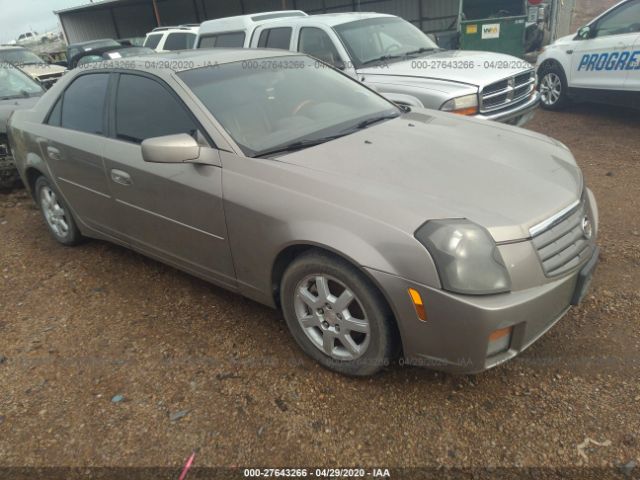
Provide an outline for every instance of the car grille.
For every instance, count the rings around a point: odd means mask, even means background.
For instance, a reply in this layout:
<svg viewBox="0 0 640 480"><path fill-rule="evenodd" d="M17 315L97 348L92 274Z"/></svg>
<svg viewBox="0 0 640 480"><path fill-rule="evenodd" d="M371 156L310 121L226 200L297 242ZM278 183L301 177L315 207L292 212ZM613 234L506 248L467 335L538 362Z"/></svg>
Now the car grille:
<svg viewBox="0 0 640 480"><path fill-rule="evenodd" d="M534 92L536 80L534 69L524 73L513 76L486 86L482 91L480 95L480 109L481 113L486 113L491 112L514 105L527 99Z"/></svg>
<svg viewBox="0 0 640 480"><path fill-rule="evenodd" d="M542 229L532 228L532 241L541 261L545 275L552 277L564 274L580 265L593 254L594 242L589 234L588 236L583 225L588 216L584 199L579 204L560 216Z"/></svg>

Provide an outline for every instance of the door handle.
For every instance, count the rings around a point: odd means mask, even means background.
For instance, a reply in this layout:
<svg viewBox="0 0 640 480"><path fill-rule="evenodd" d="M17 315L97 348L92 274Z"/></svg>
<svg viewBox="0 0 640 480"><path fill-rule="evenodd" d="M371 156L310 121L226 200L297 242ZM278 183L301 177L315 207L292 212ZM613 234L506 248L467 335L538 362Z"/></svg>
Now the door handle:
<svg viewBox="0 0 640 480"><path fill-rule="evenodd" d="M47 148L47 154L50 159L56 161L60 161L62 158L60 150L56 148L50 146L48 147Z"/></svg>
<svg viewBox="0 0 640 480"><path fill-rule="evenodd" d="M110 170L110 174L112 181L121 185L125 186L129 186L133 184L133 182L130 175L123 171L115 169Z"/></svg>

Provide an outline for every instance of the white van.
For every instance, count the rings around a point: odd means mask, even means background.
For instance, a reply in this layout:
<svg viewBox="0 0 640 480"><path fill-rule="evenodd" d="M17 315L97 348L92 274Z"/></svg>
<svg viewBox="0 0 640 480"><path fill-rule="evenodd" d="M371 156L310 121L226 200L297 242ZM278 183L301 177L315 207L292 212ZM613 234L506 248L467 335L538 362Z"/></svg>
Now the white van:
<svg viewBox="0 0 640 480"><path fill-rule="evenodd" d="M259 25L276 19L280 19L290 17L303 17L308 15L304 12L299 10L284 10L282 11L264 12L251 15L245 15L229 17L206 21L201 24L198 37L195 42L195 48L205 48L222 47L231 48L240 47L249 48L251 41L251 34Z"/></svg>

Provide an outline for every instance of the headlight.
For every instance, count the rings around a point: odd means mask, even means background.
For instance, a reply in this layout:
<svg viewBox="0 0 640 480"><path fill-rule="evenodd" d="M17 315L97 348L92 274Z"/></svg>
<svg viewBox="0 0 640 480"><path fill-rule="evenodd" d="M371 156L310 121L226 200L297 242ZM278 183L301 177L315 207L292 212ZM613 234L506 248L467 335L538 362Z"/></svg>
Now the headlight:
<svg viewBox="0 0 640 480"><path fill-rule="evenodd" d="M509 292L511 288L511 283L509 275L500 253L493 239L487 230L476 224L464 219L453 219L449 220L433 220L426 223L416 231L415 238L426 247L434 260L443 288L452 292L473 295L483 295Z"/></svg>
<svg viewBox="0 0 640 480"><path fill-rule="evenodd" d="M443 104L440 109L444 111L464 115L474 115L478 113L478 98L476 94L472 94L455 98L448 101Z"/></svg>

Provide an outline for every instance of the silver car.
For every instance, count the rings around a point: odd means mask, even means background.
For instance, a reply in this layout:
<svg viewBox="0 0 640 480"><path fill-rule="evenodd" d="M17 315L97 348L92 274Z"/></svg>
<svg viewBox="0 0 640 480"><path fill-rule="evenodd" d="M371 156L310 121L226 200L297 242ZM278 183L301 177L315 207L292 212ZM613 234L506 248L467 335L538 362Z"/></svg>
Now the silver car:
<svg viewBox="0 0 640 480"><path fill-rule="evenodd" d="M10 121L10 135L20 173L41 208L51 233L61 244L75 245L85 237L104 239L128 247L262 303L281 308L293 336L304 351L325 366L348 375L371 375L401 355L402 361L453 372L475 373L490 368L520 353L552 327L585 294L598 259L596 203L567 147L550 138L517 128L420 108L401 108L337 70L319 66L313 58L289 52L223 49L190 51L128 60L127 65L103 64L89 71L71 71L44 96L33 110L16 112Z"/></svg>

